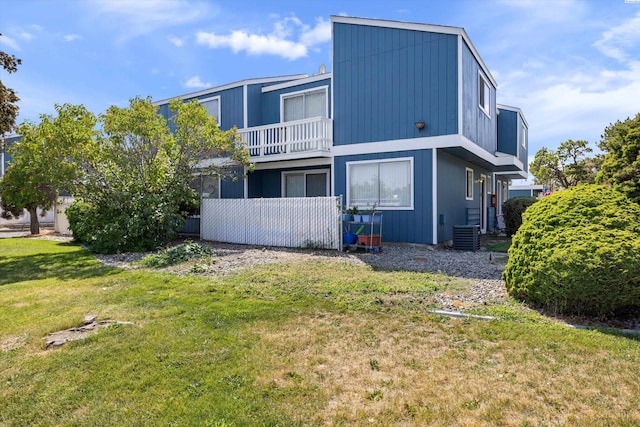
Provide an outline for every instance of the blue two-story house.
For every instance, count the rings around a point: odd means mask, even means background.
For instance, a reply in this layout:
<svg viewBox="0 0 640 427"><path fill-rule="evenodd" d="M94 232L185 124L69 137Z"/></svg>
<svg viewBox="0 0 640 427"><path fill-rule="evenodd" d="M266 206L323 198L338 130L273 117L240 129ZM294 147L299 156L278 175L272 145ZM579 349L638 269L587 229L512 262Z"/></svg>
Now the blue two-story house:
<svg viewBox="0 0 640 427"><path fill-rule="evenodd" d="M241 182L205 177L202 190L206 197L233 198L267 198L342 195L345 206L365 209L373 206L384 213L383 241L434 244L452 240L454 225L477 223L483 232L495 227L501 204L507 197L509 179L527 178L527 123L520 109L496 104L496 82L463 28L336 16L332 21L332 61L330 73L321 68L318 74L249 79L180 96L186 101L197 99L216 117L222 129L237 127L250 152L255 169ZM168 117L168 100L156 102L162 114Z"/></svg>

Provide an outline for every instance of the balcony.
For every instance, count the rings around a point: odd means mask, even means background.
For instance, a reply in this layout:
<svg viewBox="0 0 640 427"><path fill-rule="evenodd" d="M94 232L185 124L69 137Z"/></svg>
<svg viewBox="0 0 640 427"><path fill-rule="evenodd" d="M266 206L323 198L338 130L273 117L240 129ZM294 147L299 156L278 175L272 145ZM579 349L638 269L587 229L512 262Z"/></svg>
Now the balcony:
<svg viewBox="0 0 640 427"><path fill-rule="evenodd" d="M314 117L316 118L305 119L249 128L237 131L241 138L247 145L252 162L276 161L317 157L329 157L332 145L332 120L324 117Z"/></svg>

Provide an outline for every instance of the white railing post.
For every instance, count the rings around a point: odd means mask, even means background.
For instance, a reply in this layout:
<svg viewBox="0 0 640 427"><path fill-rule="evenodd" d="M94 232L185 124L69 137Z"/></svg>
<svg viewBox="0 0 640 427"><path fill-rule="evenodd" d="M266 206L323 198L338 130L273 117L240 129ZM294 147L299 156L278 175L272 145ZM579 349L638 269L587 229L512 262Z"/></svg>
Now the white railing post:
<svg viewBox="0 0 640 427"><path fill-rule="evenodd" d="M239 131L240 136L250 150L251 157L258 158L272 155L298 153L314 151L329 151L332 144L332 120L324 117L313 118L250 128Z"/></svg>

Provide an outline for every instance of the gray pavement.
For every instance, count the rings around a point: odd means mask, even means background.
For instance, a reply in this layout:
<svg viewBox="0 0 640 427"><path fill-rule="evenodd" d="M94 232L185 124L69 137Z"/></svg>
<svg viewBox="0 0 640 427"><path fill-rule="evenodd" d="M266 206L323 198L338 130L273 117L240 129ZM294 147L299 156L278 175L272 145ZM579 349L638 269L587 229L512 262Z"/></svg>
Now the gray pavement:
<svg viewBox="0 0 640 427"><path fill-rule="evenodd" d="M15 224L8 225L4 224L0 225L0 238L5 238L26 237L31 236L30 230L30 226L27 222L27 224ZM50 232L54 230L53 223L45 223L40 225L41 232Z"/></svg>

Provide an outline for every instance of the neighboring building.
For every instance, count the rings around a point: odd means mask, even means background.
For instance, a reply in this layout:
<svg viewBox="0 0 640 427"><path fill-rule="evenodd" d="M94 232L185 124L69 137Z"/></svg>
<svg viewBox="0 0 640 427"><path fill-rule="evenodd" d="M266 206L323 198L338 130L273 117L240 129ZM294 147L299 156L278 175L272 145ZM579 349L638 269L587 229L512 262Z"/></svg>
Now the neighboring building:
<svg viewBox="0 0 640 427"><path fill-rule="evenodd" d="M181 96L185 100L197 99L215 116L223 130L236 126L248 147L256 169L245 180L236 182L207 178L203 184L208 197L233 198L260 198L343 195L344 205L365 209L374 205L384 213L384 241L434 244L452 240L453 226L477 222L483 232L496 226L496 218L507 195L509 180L527 178L527 123L520 109L496 104L496 83L463 28L339 16L332 18L332 72L325 72L322 65L318 75L302 75L249 79ZM156 102L163 116L169 117L168 100Z"/></svg>
<svg viewBox="0 0 640 427"><path fill-rule="evenodd" d="M10 136L0 137L0 178L3 177L11 160L11 155L7 151L8 147L13 143L20 140L22 137L18 135L8 135Z"/></svg>
<svg viewBox="0 0 640 427"><path fill-rule="evenodd" d="M508 194L509 198L528 196L535 197L539 197L544 194L544 185L524 185L518 186L514 185L509 188Z"/></svg>

